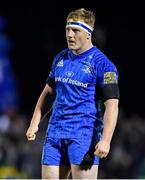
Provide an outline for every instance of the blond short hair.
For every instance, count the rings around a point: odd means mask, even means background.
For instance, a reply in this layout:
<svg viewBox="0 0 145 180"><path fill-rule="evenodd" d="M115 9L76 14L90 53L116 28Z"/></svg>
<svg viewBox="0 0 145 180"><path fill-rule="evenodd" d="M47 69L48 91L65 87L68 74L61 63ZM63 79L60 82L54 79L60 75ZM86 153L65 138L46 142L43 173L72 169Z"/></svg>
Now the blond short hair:
<svg viewBox="0 0 145 180"><path fill-rule="evenodd" d="M87 24L93 28L94 28L96 17L95 19L95 15L94 12L86 10L87 9L81 8L76 10L75 10L69 13L67 17L66 21L70 21L68 20L70 19L74 21L82 21Z"/></svg>

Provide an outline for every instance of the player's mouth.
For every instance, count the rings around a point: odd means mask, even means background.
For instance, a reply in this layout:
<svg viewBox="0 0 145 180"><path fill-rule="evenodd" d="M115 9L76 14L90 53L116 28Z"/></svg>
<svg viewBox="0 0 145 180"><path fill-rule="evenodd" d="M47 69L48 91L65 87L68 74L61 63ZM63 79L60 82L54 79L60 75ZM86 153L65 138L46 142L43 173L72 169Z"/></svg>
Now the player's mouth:
<svg viewBox="0 0 145 180"><path fill-rule="evenodd" d="M68 41L68 45L74 45L75 43L75 41L69 40Z"/></svg>

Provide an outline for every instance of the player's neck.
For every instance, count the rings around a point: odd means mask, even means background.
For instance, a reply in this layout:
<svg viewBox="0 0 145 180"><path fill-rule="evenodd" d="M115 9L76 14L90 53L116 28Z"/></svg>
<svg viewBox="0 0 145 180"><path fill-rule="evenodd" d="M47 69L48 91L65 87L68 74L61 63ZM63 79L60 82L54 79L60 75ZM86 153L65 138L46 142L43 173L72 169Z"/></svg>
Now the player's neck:
<svg viewBox="0 0 145 180"><path fill-rule="evenodd" d="M72 52L77 55L78 55L92 48L93 46L92 42L86 44L80 48L76 50L73 50Z"/></svg>

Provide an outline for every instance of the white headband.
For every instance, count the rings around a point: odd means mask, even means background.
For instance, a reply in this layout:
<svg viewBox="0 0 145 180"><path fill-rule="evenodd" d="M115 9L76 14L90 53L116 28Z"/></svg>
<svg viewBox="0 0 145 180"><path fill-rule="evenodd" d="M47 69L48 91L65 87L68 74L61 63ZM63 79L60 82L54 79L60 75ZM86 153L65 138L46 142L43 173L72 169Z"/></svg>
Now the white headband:
<svg viewBox="0 0 145 180"><path fill-rule="evenodd" d="M77 21L78 22L67 22L66 27L69 27L67 26L72 27L78 27L82 29L88 33L91 34L93 32L93 28L85 23Z"/></svg>

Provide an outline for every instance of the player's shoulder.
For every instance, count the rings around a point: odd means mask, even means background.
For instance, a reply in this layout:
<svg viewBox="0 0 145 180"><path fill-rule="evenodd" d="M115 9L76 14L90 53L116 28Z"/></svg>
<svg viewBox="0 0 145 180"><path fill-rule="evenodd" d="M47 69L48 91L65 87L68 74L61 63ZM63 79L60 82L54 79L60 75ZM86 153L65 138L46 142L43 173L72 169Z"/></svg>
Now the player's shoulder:
<svg viewBox="0 0 145 180"><path fill-rule="evenodd" d="M99 65L104 65L115 66L113 62L112 63L112 59L111 61L109 57L108 59L108 56L106 54L96 47L94 58L95 63Z"/></svg>
<svg viewBox="0 0 145 180"><path fill-rule="evenodd" d="M59 63L63 63L64 60L66 55L67 55L69 50L68 49L67 47L66 49L64 49L60 51L55 55L53 63L55 65Z"/></svg>
<svg viewBox="0 0 145 180"><path fill-rule="evenodd" d="M58 53L57 54L55 58L58 59L62 58L66 56L68 54L69 50L68 48L62 50Z"/></svg>

